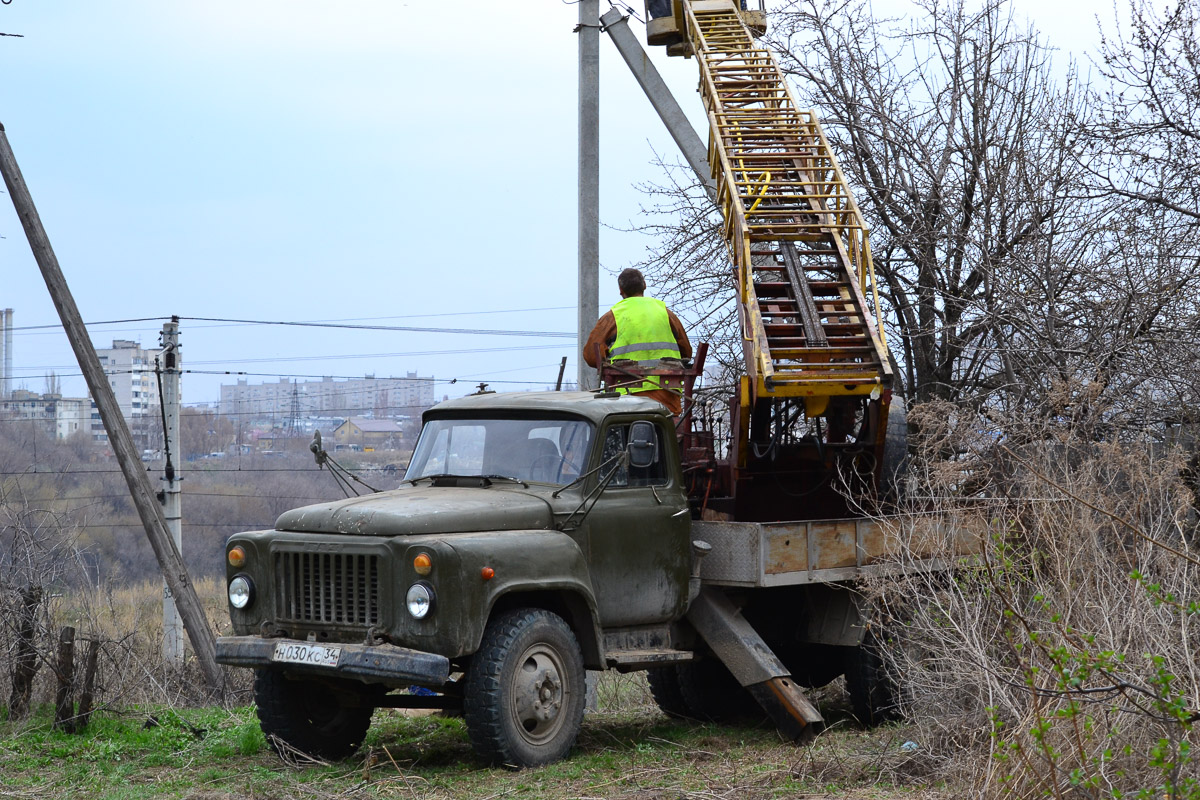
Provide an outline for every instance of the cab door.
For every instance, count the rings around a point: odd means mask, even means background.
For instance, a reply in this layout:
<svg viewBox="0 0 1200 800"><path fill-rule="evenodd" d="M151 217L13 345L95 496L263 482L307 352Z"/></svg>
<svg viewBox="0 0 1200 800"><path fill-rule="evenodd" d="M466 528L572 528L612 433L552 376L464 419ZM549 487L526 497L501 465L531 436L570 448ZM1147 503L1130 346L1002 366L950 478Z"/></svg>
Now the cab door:
<svg viewBox="0 0 1200 800"><path fill-rule="evenodd" d="M633 420L611 420L601 433L598 459L592 467L612 461L615 466L599 471L596 480L601 482L610 471L612 478L587 519L587 547L592 580L602 626L607 628L656 623L674 620L684 613L690 572L690 514L686 497L679 482L677 444L673 434L662 421L653 421L657 450L651 466L640 468L615 465L616 457L627 448Z"/></svg>

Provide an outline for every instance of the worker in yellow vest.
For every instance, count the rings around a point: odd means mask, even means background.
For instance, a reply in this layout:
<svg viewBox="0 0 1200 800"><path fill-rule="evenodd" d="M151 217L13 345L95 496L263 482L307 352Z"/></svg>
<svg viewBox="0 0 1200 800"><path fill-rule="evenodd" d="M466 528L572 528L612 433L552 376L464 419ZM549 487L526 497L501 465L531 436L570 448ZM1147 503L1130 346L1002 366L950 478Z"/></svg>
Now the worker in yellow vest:
<svg viewBox="0 0 1200 800"><path fill-rule="evenodd" d="M622 299L596 323L584 348L584 359L591 367L598 368L597 351L602 351L607 358L613 360L625 359L637 362L649 362L668 357L689 360L692 355L692 348L683 325L662 301L644 296L646 285L642 272L629 267L618 275L618 286ZM637 393L660 402L677 416L681 411L681 394L677 391L662 388L658 380L650 376L637 387L618 388L621 393Z"/></svg>

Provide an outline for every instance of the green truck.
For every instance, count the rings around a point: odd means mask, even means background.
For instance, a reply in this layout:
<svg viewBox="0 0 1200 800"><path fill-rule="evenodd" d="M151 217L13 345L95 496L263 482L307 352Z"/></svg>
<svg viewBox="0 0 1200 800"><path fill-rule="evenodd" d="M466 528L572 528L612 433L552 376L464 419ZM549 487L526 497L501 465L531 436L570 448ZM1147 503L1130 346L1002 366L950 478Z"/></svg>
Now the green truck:
<svg viewBox="0 0 1200 800"><path fill-rule="evenodd" d="M765 712L786 735L802 740L822 719L802 691L845 675L856 714L867 723L893 711L892 688L878 648L883 635L868 626L856 586L866 574L948 568L955 555L975 550L969 536L928 521L918 530L885 517L902 488L907 439L902 402L893 403L894 363L887 350L867 228L814 113L797 108L774 55L757 43L766 17L730 0L673 0L648 14L650 42L695 58L710 129L707 153L615 7L602 23L722 212L737 308L728 339L742 350L744 367L730 384L694 391L704 376L705 343L697 347L695 363L608 361L602 346L594 355L604 392L479 394L431 408L401 488L376 495L288 511L270 531L237 534L227 544L227 576L234 635L217 640L218 661L256 670L255 690L262 726L274 744L332 758L349 753L361 742L377 707L431 707L460 710L477 753L488 761L526 767L556 760L571 748L584 715L586 670L646 670L654 698L667 714L717 720ZM629 394L649 381L682 394L682 415L675 419L658 403Z"/></svg>
<svg viewBox="0 0 1200 800"><path fill-rule="evenodd" d="M802 739L821 719L801 688L822 685L845 673L856 710L866 720L888 713L890 694L885 672L860 610L852 584L867 573L900 569L885 525L865 519L770 522L721 521L721 512L701 508L676 431L676 421L657 402L611 392L473 394L428 410L410 465L399 489L287 511L271 530L235 534L227 543L227 580L234 635L217 639L220 663L255 669L255 696L262 728L273 743L327 758L345 757L361 743L377 707L432 707L461 711L475 751L487 762L527 767L563 758L576 739L585 711L586 670L647 670L654 698L667 714L718 720L764 711L790 736Z"/></svg>

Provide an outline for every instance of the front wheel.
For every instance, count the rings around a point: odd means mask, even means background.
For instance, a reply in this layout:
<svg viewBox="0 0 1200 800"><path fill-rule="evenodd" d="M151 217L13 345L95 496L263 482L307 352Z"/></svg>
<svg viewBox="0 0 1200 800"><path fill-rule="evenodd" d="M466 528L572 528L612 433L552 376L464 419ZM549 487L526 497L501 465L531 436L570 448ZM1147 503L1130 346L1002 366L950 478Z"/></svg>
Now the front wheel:
<svg viewBox="0 0 1200 800"><path fill-rule="evenodd" d="M369 690L360 684L335 685L325 682L289 679L278 669L256 670L254 692L261 729L274 749L281 751L289 747L314 757L335 760L347 757L361 744L369 727L374 708Z"/></svg>
<svg viewBox="0 0 1200 800"><path fill-rule="evenodd" d="M463 707L464 718L475 753L489 762L527 768L550 763L566 755L579 733L585 706L585 682L582 656L575 634L561 618L547 610L525 608L502 613L487 624L480 647L467 671Z"/></svg>

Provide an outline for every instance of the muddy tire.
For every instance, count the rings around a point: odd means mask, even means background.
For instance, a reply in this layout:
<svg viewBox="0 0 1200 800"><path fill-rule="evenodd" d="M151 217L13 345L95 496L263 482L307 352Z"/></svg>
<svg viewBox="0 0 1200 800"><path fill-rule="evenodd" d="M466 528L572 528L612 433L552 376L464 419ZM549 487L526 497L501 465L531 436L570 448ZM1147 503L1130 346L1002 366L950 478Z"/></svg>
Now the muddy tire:
<svg viewBox="0 0 1200 800"><path fill-rule="evenodd" d="M479 651L474 656L466 675L463 715L475 752L488 763L519 767L539 766L561 759L570 750L580 730L585 707L585 681L582 657L578 641L569 626L558 616L542 609L518 609L500 614L488 623Z"/></svg>
<svg viewBox="0 0 1200 800"><path fill-rule="evenodd" d="M335 760L347 757L357 749L366 735L374 709L372 691L360 685L346 683L345 688L335 688L324 682L288 679L279 669L256 670L254 690L260 726L269 743L278 753L289 747L316 758Z"/></svg>
<svg viewBox="0 0 1200 800"><path fill-rule="evenodd" d="M880 495L886 503L894 504L903 501L907 479L909 462L907 421L904 400L898 396L893 398L889 407L880 474Z"/></svg>
<svg viewBox="0 0 1200 800"><path fill-rule="evenodd" d="M881 643L869 632L859 646L847 649L845 665L846 684L854 715L862 725L869 727L900 718L898 684L882 652Z"/></svg>
<svg viewBox="0 0 1200 800"><path fill-rule="evenodd" d="M845 669L845 659L842 647L821 644L779 645L769 642L771 649L789 671L796 684L807 689L815 689L827 685L842 675Z"/></svg>
<svg viewBox="0 0 1200 800"><path fill-rule="evenodd" d="M652 697L661 711L669 717L687 719L692 719L696 718L686 701L683 694L675 666L666 666L647 670L647 677Z"/></svg>
<svg viewBox="0 0 1200 800"><path fill-rule="evenodd" d="M675 668L682 697L691 717L697 719L722 723L752 721L764 717L765 713L749 692L741 686L729 670L715 656L701 660L679 664Z"/></svg>

